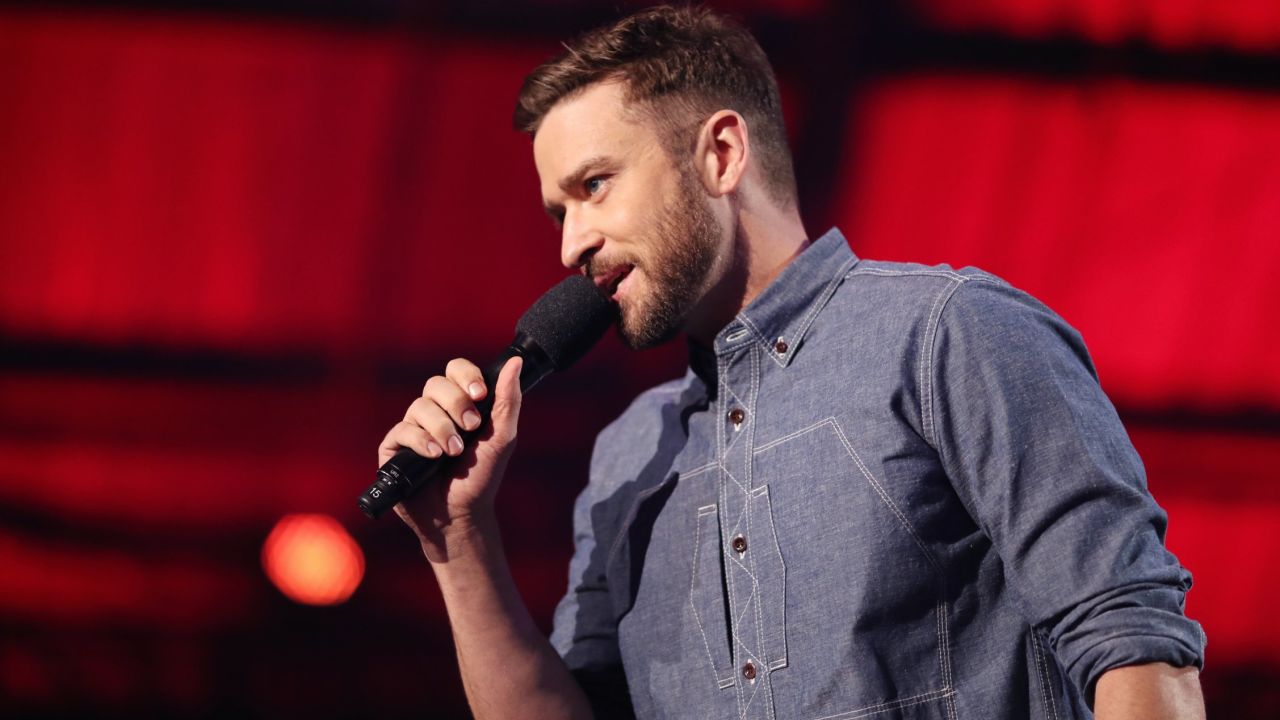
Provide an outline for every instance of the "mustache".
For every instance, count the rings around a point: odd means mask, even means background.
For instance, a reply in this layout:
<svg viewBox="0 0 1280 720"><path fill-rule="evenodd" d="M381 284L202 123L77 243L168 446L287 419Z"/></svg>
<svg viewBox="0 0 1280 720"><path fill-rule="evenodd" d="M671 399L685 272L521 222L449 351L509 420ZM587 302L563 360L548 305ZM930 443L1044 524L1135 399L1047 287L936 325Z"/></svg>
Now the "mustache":
<svg viewBox="0 0 1280 720"><path fill-rule="evenodd" d="M626 258L602 258L598 255L593 254L583 265L585 275L594 281L600 278L615 274L628 267L633 268L639 266L635 260Z"/></svg>

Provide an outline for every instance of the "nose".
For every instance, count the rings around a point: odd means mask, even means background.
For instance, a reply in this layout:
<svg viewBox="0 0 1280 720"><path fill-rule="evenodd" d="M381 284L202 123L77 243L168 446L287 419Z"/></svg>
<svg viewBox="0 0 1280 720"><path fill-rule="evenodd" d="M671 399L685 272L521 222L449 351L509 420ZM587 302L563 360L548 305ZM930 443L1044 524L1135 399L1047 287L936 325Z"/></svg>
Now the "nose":
<svg viewBox="0 0 1280 720"><path fill-rule="evenodd" d="M574 269L583 265L604 243L604 238L573 206L566 208L562 231L562 265L569 269Z"/></svg>

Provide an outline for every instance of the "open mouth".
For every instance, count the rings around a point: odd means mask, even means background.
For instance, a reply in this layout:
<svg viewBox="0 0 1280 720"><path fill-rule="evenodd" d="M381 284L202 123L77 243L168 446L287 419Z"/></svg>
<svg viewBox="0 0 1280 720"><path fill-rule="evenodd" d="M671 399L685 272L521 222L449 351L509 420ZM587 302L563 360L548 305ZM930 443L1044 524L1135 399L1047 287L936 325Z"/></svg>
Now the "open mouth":
<svg viewBox="0 0 1280 720"><path fill-rule="evenodd" d="M618 266L606 272L597 275L593 277L594 282L599 290L612 300L617 292L619 286L622 282L630 273L634 266L628 264Z"/></svg>

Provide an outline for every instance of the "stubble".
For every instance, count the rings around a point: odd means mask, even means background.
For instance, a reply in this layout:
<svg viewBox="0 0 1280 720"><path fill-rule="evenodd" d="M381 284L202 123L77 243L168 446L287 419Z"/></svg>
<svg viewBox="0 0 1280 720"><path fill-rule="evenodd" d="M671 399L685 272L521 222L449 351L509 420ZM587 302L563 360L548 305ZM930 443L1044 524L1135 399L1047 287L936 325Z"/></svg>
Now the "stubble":
<svg viewBox="0 0 1280 720"><path fill-rule="evenodd" d="M674 202L662 210L654 224L653 235L647 244L653 249L643 270L650 283L649 292L637 299L631 308L623 308L618 325L618 332L624 343L633 350L653 347L673 338L681 329L696 304L706 294L710 274L716 259L716 248L723 230L720 222L701 199L704 193L690 171L683 171Z"/></svg>

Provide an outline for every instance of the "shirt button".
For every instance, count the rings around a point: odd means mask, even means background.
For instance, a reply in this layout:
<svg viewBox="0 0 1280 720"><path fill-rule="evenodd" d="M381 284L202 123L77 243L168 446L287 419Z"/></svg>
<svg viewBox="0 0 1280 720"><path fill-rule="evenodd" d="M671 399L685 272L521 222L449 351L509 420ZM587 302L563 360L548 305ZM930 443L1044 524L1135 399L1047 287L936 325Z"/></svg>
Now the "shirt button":
<svg viewBox="0 0 1280 720"><path fill-rule="evenodd" d="M733 425L738 426L745 420L745 412L739 408L734 408L727 413L727 418Z"/></svg>
<svg viewBox="0 0 1280 720"><path fill-rule="evenodd" d="M752 662L748 661L742 668L742 673L745 678L750 681L754 680L756 676L756 668Z"/></svg>
<svg viewBox="0 0 1280 720"><path fill-rule="evenodd" d="M747 542L744 536L738 535L731 540L732 547L736 552L740 554L744 553L747 548Z"/></svg>
<svg viewBox="0 0 1280 720"><path fill-rule="evenodd" d="M788 349L788 345L783 338L779 337L775 342L774 349L776 353L781 355L786 353Z"/></svg>

